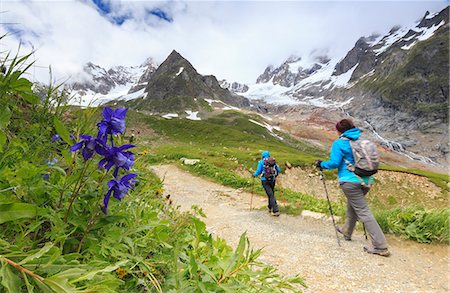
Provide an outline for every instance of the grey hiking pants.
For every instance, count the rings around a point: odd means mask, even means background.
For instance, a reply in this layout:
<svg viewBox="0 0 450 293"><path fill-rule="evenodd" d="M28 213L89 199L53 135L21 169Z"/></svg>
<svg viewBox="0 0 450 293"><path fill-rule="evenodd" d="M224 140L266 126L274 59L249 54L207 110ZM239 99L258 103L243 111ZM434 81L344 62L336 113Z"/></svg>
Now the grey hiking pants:
<svg viewBox="0 0 450 293"><path fill-rule="evenodd" d="M365 226L367 232L372 242L373 247L379 249L384 249L388 247L385 237L380 227L369 208L365 196L370 188L364 187L359 183L347 182L342 182L341 187L347 199L347 206L346 221L343 230L344 234L351 237L356 223L359 218Z"/></svg>
<svg viewBox="0 0 450 293"><path fill-rule="evenodd" d="M275 196L274 192L275 182L274 180L262 180L261 182L264 189L268 197L268 207L271 211L275 212L279 212L279 210Z"/></svg>

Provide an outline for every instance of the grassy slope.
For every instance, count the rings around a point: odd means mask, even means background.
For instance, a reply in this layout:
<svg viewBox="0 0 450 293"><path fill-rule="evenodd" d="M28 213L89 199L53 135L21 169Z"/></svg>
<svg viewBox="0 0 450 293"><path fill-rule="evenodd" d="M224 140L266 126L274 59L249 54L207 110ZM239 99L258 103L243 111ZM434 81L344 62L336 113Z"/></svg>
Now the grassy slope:
<svg viewBox="0 0 450 293"><path fill-rule="evenodd" d="M286 134L277 133L285 139L281 141L269 134L267 130L249 121L249 117L254 120L261 121L260 117L256 115L248 115L233 111L228 111L205 121L194 121L183 119L167 120L159 117L131 114L130 125L137 124L146 125L155 131L151 138L143 137L141 139L153 142L147 158L149 163L156 163L166 161L178 161L181 157L202 159L201 163L191 167L183 166L198 174L212 179L225 185L240 188L251 190L252 181L241 176L248 177L249 172L255 168L262 150L269 150L284 170L283 162L289 161L293 166L305 166L310 165L318 158L327 158L325 153L307 144L291 139ZM387 211L375 207L374 212L384 231L403 235L421 242L442 241L448 241L448 209L426 211L422 207L406 208L400 207ZM328 207L326 201L314 197L285 189L283 193L288 203L283 212L297 214L304 209L328 213ZM448 181L448 176L429 172L420 172L402 169L401 172L408 172L428 177L432 180L438 182L442 188L446 188ZM345 215L344 202L333 203L333 210L339 215ZM336 179L336 172L326 172L327 179ZM264 193L260 186L256 184L256 192L263 196ZM429 225L430 218L435 224ZM396 170L392 166L385 169Z"/></svg>

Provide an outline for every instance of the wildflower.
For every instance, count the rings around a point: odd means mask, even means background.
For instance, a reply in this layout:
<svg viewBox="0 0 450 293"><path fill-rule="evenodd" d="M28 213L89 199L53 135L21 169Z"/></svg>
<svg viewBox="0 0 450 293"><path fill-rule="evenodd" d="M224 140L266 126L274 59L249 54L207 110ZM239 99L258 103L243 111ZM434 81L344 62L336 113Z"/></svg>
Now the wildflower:
<svg viewBox="0 0 450 293"><path fill-rule="evenodd" d="M77 151L82 148L82 154L85 161L86 161L91 158L94 154L96 150L100 149L100 146L102 146L101 142L97 139L91 136L87 135L79 135L82 140L82 141L75 144L70 148L69 152L73 152Z"/></svg>
<svg viewBox="0 0 450 293"><path fill-rule="evenodd" d="M105 107L102 112L104 119L96 125L99 127L98 138L104 143L106 143L108 134L112 135L120 133L123 134L125 129L125 118L128 108L119 108L113 111L110 107Z"/></svg>
<svg viewBox="0 0 450 293"><path fill-rule="evenodd" d="M134 165L134 157L133 153L128 151L123 151L136 146L130 144L126 144L119 147L101 148L96 149L99 154L105 157L98 162L98 168L100 169L104 167L108 171L112 166L116 166L116 169L114 173L114 177L117 177L118 169L121 168L128 170Z"/></svg>
<svg viewBox="0 0 450 293"><path fill-rule="evenodd" d="M131 173L124 176L120 179L113 179L108 182L108 187L109 189L104 198L104 204L101 209L106 215L108 212L108 206L111 195L120 201L121 201L124 196L128 191L129 189L133 190L133 186L136 181L137 180L132 180L138 175L136 174Z"/></svg>
<svg viewBox="0 0 450 293"><path fill-rule="evenodd" d="M46 160L47 165L51 167L52 166L57 165L55 164L59 162L60 161L56 158L51 159L53 160Z"/></svg>
<svg viewBox="0 0 450 293"><path fill-rule="evenodd" d="M58 140L62 140L61 136L57 134L53 136L51 140L53 142L57 141Z"/></svg>
<svg viewBox="0 0 450 293"><path fill-rule="evenodd" d="M63 140L63 138L59 135L57 134L53 136L51 140L53 142L60 140L62 140L60 141L64 144L68 143L67 142ZM70 139L75 140L75 136L72 134L70 134Z"/></svg>
<svg viewBox="0 0 450 293"><path fill-rule="evenodd" d="M48 174L40 174L40 175L43 179L45 181L49 181L50 177L50 175Z"/></svg>

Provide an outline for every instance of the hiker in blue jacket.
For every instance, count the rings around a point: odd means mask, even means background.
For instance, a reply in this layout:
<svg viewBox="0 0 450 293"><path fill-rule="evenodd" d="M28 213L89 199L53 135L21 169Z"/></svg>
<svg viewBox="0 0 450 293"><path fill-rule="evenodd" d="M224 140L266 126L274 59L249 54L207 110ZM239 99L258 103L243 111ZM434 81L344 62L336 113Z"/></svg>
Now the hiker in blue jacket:
<svg viewBox="0 0 450 293"><path fill-rule="evenodd" d="M262 174L261 178L261 182L264 189L268 197L268 208L271 215L275 216L279 216L279 210L275 196L274 191L275 184L276 178L280 172L280 168L273 158L270 157L270 154L267 150L262 152L262 158L259 162L256 170L252 176L256 177Z"/></svg>
<svg viewBox="0 0 450 293"><path fill-rule="evenodd" d="M343 235L345 240L350 241L358 218L363 222L372 242L372 247L364 247L364 251L373 254L384 256L389 256L388 246L384 235L380 227L369 208L365 196L369 190L373 182L373 176L357 176L347 168L347 162L354 164L354 158L349 140L357 140L361 133L360 129L356 128L351 120L347 119L343 119L336 124L336 128L339 133L339 138L333 142L331 150L330 159L324 162L320 160L316 161L316 166L321 169L338 169L338 177L339 183L347 199L347 204L346 221L343 228L337 228L337 231Z"/></svg>

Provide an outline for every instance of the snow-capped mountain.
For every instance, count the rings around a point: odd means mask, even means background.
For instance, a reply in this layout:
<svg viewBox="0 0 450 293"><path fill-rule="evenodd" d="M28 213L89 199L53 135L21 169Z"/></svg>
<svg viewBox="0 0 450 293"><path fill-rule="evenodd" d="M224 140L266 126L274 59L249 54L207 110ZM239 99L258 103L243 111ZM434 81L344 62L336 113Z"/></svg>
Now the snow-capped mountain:
<svg viewBox="0 0 450 293"><path fill-rule="evenodd" d="M220 80L219 83L222 88L227 89L232 92L239 94L244 93L249 89L248 85L235 82L230 83L224 79L225 80Z"/></svg>
<svg viewBox="0 0 450 293"><path fill-rule="evenodd" d="M132 66L128 67L122 66L115 66L107 70L90 62L85 65L82 72L72 77L64 87L72 93L71 104L86 106L91 105L98 105L108 101L137 91L145 87L148 79L158 66L150 57L145 62L138 66Z"/></svg>
<svg viewBox="0 0 450 293"><path fill-rule="evenodd" d="M448 28L448 7L441 12L432 14L427 12L421 20L408 27L395 27L387 34L382 36L374 35L360 38L345 56L331 59L326 54L314 52L306 56L292 56L288 58L280 65L276 67L272 65L267 67L263 73L258 77L255 84L249 86L249 90L243 94L250 99L260 99L273 104L312 104L318 106L342 106L342 103L349 102L351 97L341 98L338 102L326 99L334 89L349 89L364 78L378 73L387 74L386 69L382 64L388 62L392 71L404 59L407 54L421 42L428 40L438 32Z"/></svg>
<svg viewBox="0 0 450 293"><path fill-rule="evenodd" d="M314 60L314 55L289 58L278 67L268 67L263 74L258 77L257 83L249 86L249 90L242 95L250 99L259 99L275 105L289 104L288 111L292 111L297 107L302 110L306 104L309 108L318 107L335 109L362 121L369 131L373 132L387 148L409 150L423 155L420 160L429 162L448 161L450 150L448 141L449 101L449 6L439 12L431 14L427 12L423 18L410 26L395 27L385 35L373 35L360 38L345 56L337 58L325 58L318 62ZM298 67L297 62L306 62Z"/></svg>

